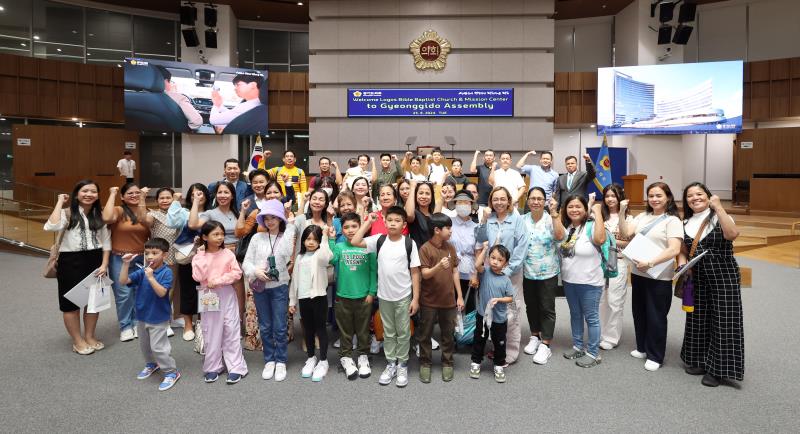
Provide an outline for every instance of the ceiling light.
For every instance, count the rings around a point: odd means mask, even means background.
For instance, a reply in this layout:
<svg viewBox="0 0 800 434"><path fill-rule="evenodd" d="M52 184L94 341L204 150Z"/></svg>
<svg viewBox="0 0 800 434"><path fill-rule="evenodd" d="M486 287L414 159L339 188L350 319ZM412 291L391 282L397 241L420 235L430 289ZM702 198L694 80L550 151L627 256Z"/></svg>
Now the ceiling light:
<svg viewBox="0 0 800 434"><path fill-rule="evenodd" d="M119 64L116 64L118 65L116 66L121 68L123 66Z"/></svg>
<svg viewBox="0 0 800 434"><path fill-rule="evenodd" d="M38 35L34 35L33 38L35 40L40 40L40 37Z"/></svg>
<svg viewBox="0 0 800 434"><path fill-rule="evenodd" d="M76 121L79 119L76 117L72 117L71 119L72 121Z"/></svg>
<svg viewBox="0 0 800 434"><path fill-rule="evenodd" d="M62 52L62 49L59 48L55 49L59 52Z"/></svg>
<svg viewBox="0 0 800 434"><path fill-rule="evenodd" d="M302 1L298 1L297 4L299 6L303 6L303 2Z"/></svg>
<svg viewBox="0 0 800 434"><path fill-rule="evenodd" d="M2 6L0 6L0 11L4 11L4 7Z"/></svg>
<svg viewBox="0 0 800 434"><path fill-rule="evenodd" d="M590 128L594 128L597 126L594 124L590 124Z"/></svg>
<svg viewBox="0 0 800 434"><path fill-rule="evenodd" d="M73 29L72 32L73 34L77 34L78 32L78 31Z"/></svg>
<svg viewBox="0 0 800 434"><path fill-rule="evenodd" d="M160 133L164 136L165 136L168 134L165 132Z"/></svg>
<svg viewBox="0 0 800 434"><path fill-rule="evenodd" d="M0 118L0 121L4 121L7 119L5 118Z"/></svg>
<svg viewBox="0 0 800 434"><path fill-rule="evenodd" d="M27 45L24 43L20 43L21 46L25 47Z"/></svg>

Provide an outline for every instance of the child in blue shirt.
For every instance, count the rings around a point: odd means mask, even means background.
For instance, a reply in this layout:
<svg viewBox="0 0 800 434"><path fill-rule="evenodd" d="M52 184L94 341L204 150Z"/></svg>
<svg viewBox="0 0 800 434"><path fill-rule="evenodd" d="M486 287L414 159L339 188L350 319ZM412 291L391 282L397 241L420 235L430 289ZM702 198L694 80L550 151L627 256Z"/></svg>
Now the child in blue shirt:
<svg viewBox="0 0 800 434"><path fill-rule="evenodd" d="M129 274L129 267L135 256L131 254L124 255L119 280L125 284L135 288L135 309L140 345L146 364L144 368L136 377L141 380L148 378L155 372L160 370L165 376L159 386L160 392L170 389L180 377L175 361L170 355L171 347L167 334L170 323L172 311L169 298L169 291L172 285L173 277L171 269L163 263L169 248L169 243L161 238L153 238L145 243L145 267L137 270Z"/></svg>
<svg viewBox="0 0 800 434"><path fill-rule="evenodd" d="M510 251L501 244L495 244L488 252L489 270L485 270L485 247L476 258L476 271L482 274L480 281L479 294L476 310L476 324L470 370L470 378L477 379L480 375L480 365L482 361L487 338L491 336L494 348L494 376L496 381L500 383L505 382L504 368L505 364L508 303L512 303L515 290L509 277L502 272L510 258ZM484 325L484 319L487 315L491 315L491 327Z"/></svg>

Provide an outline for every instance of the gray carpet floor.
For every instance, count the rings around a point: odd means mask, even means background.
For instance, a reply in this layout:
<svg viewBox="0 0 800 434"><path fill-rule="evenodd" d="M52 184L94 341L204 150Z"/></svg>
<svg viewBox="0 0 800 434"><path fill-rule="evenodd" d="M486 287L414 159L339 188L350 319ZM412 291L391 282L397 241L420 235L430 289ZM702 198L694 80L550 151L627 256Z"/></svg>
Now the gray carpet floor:
<svg viewBox="0 0 800 434"><path fill-rule="evenodd" d="M298 342L290 343L289 376L283 384L260 379L263 363L259 352L244 352L251 374L237 385L203 383L200 357L179 337L172 338L173 354L184 376L171 391L157 392L157 377L140 382L134 377L143 364L137 342L120 343L113 309L101 314L98 333L108 348L87 357L73 354L57 307L56 282L39 277L45 260L0 252L0 319L0 363L3 379L0 391L0 424L6 432L94 431L99 432L253 432L310 431L467 432L575 431L742 432L797 432L796 418L800 400L797 311L800 301L800 270L749 260L740 263L754 267L753 288L743 290L746 346L746 372L744 382L711 389L700 385L700 377L685 375L679 357L684 321L677 299L670 314L667 360L659 372L645 372L642 361L629 357L634 337L630 309L626 304L624 335L619 349L603 352L603 364L593 369L581 369L560 356L571 345L566 300L557 300L558 320L552 360L545 366L533 365L528 355L507 369L507 384L495 384L487 363L481 380L468 379L469 352L462 348L456 358L456 380L443 384L436 364L431 385L419 383L417 358L410 361L410 384L404 389L378 386L376 378L385 365L380 356L373 357L373 378L350 382L333 369L321 384L300 378L299 372L305 359ZM335 349L330 350L331 361L337 360Z"/></svg>

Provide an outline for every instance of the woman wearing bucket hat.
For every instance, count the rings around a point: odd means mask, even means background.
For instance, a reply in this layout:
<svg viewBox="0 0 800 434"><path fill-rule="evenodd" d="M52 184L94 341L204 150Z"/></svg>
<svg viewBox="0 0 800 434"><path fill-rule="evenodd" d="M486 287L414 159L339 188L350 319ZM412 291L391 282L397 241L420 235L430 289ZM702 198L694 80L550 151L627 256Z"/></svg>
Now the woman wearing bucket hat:
<svg viewBox="0 0 800 434"><path fill-rule="evenodd" d="M452 233L450 241L457 252L459 277L461 281L461 287L465 294L464 298L465 306L464 314L469 313L475 309L475 295L478 285L477 276L473 276L475 272L475 265L476 249L484 247L476 243L475 230L478 225L472 220L471 215L477 211L478 206L474 195L466 190L460 190L453 198L456 216L451 218L452 222Z"/></svg>
<svg viewBox="0 0 800 434"><path fill-rule="evenodd" d="M259 225L267 230L255 234L252 238L242 266L245 276L253 291L262 343L265 366L261 376L266 380L273 378L277 381L284 381L286 374L287 350L288 346L287 333L287 318L289 299L289 284L290 276L286 266L292 256L295 234L294 230L286 231L288 221L286 217L284 205L278 200L272 199L265 202L256 218Z"/></svg>

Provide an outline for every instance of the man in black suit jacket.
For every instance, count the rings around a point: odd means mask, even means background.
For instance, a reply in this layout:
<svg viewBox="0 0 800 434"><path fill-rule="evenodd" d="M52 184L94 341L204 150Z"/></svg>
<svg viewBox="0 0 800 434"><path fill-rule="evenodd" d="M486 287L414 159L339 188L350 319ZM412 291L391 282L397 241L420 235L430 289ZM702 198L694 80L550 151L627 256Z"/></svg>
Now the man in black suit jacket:
<svg viewBox="0 0 800 434"><path fill-rule="evenodd" d="M580 195L586 198L587 196L586 190L589 183L594 180L596 173L595 168L588 153L583 155L586 166L586 171L579 171L577 157L573 156L569 156L565 160L567 171L568 172L559 176L554 197L558 202L559 210L568 196L575 195Z"/></svg>

